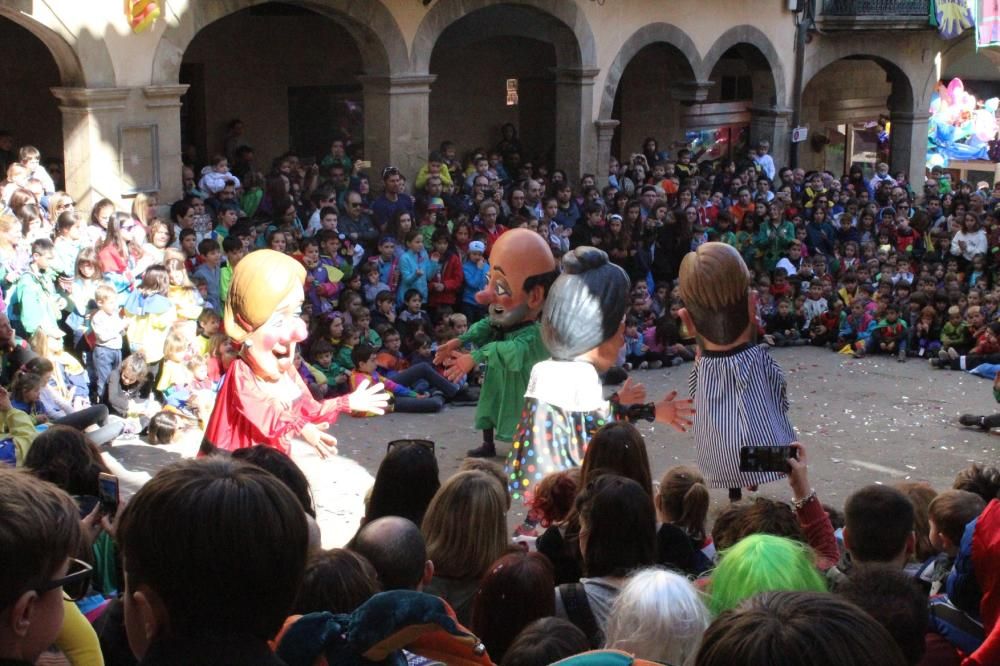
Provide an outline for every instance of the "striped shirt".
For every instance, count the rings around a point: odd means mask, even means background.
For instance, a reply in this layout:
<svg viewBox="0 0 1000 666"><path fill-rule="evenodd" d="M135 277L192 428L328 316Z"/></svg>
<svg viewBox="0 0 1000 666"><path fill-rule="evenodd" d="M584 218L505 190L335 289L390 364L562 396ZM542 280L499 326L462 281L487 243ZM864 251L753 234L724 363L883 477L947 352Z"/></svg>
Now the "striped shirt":
<svg viewBox="0 0 1000 666"><path fill-rule="evenodd" d="M689 386L695 407L694 430L698 464L713 488L744 488L777 480L785 475L779 472L739 472L740 449L744 446L776 446L787 445L797 440L795 431L787 416L788 403L784 376L780 367L769 354L766 346L749 343L724 352L702 351L691 372Z"/></svg>

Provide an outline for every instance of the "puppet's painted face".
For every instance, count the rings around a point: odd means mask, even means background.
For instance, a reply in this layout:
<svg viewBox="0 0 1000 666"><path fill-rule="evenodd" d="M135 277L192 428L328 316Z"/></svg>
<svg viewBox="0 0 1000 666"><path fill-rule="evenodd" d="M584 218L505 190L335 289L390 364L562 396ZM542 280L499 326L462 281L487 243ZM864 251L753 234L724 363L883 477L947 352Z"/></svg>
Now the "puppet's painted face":
<svg viewBox="0 0 1000 666"><path fill-rule="evenodd" d="M248 336L244 343L243 355L257 376L267 381L276 381L292 367L297 343L303 341L307 336L306 326L300 315L304 298L303 288L299 285L294 288L278 305L269 319Z"/></svg>
<svg viewBox="0 0 1000 666"><path fill-rule="evenodd" d="M528 302L530 294L522 288L526 278L539 272L536 267L523 265L511 247L497 244L491 255L491 266L486 287L476 294L476 300L479 304L487 306L491 324L503 328L510 328L524 321L532 321L538 317L539 311L531 308Z"/></svg>

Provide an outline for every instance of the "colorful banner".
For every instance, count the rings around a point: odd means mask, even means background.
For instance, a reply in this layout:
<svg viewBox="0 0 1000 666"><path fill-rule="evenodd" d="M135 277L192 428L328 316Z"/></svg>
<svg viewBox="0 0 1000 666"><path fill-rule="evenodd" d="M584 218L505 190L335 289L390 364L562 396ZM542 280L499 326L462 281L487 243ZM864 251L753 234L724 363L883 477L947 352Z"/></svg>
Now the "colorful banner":
<svg viewBox="0 0 1000 666"><path fill-rule="evenodd" d="M1000 44L1000 0L976 0L976 38L977 48L991 46Z"/></svg>
<svg viewBox="0 0 1000 666"><path fill-rule="evenodd" d="M969 0L934 0L932 6L931 20L937 25L940 35L943 39L953 39L972 26L974 22L973 9Z"/></svg>

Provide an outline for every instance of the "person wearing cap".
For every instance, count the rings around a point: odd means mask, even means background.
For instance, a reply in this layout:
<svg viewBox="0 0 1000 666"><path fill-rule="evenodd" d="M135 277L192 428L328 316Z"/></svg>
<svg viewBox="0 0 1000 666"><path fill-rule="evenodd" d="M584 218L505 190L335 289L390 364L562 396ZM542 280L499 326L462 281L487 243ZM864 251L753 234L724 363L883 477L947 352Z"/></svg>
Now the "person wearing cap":
<svg viewBox="0 0 1000 666"><path fill-rule="evenodd" d="M476 301L476 294L485 289L488 282L489 264L484 256L486 247L485 242L478 240L469 242L467 255L463 263L463 290L460 306L461 313L465 315L469 324L474 324L485 317L487 313L487 309Z"/></svg>
<svg viewBox="0 0 1000 666"><path fill-rule="evenodd" d="M524 396L533 365L549 356L542 342L537 321L543 307L549 286L556 277L556 262L548 245L540 235L527 229L512 229L500 236L493 245L487 284L475 297L476 302L488 308L488 316L472 325L466 333L439 346L433 363L446 365L445 377L454 382L480 364L486 364L486 372L475 414L475 428L483 431L483 444L467 453L472 457L493 457L497 454L493 437L510 442L520 418ZM478 347L470 354L461 348L468 342Z"/></svg>
<svg viewBox="0 0 1000 666"><path fill-rule="evenodd" d="M418 210L420 218L420 224L419 229L423 237L425 248L431 248L434 234L439 228L445 228L450 234L453 225L447 218L447 210L442 197L430 197L424 202L418 203Z"/></svg>
<svg viewBox="0 0 1000 666"><path fill-rule="evenodd" d="M224 316L225 332L241 350L226 373L205 433L201 454L206 455L219 448L228 451L264 444L289 455L292 437L300 436L323 457L336 452L336 438L325 431L339 414L350 411L384 413L388 397L381 384L370 386L363 382L353 394L323 401L314 399L293 366L296 345L307 337L306 325L300 317L304 296L305 269L293 258L271 250L258 250L243 258L234 271Z"/></svg>

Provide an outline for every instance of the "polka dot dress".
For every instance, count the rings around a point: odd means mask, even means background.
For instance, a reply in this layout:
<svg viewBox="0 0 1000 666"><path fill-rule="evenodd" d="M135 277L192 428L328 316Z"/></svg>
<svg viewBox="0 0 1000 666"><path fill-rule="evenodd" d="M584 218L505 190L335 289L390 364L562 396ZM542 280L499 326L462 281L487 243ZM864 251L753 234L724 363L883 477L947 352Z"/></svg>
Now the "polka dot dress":
<svg viewBox="0 0 1000 666"><path fill-rule="evenodd" d="M611 403L602 399L586 401L591 409L580 410L581 400L572 400L569 406L561 406L533 395L530 387L506 464L505 469L512 500L521 501L530 496L530 488L548 474L579 466L582 462L589 442L595 433L608 422L614 420ZM600 385L595 371L592 378L600 396ZM548 361L545 366L560 365ZM563 378L563 387L570 385Z"/></svg>

